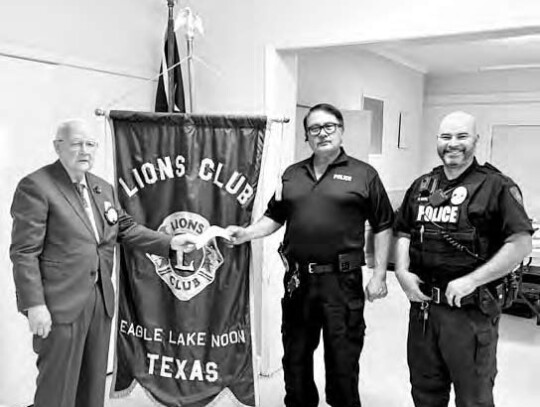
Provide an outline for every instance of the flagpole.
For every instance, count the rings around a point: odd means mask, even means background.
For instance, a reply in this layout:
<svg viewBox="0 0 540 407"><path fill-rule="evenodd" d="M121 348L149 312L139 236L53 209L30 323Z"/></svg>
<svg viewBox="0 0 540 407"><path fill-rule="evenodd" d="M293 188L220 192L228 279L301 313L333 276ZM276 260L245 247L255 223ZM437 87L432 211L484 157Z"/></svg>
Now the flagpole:
<svg viewBox="0 0 540 407"><path fill-rule="evenodd" d="M168 49L167 52L167 66L170 67L173 65L174 51L174 45L173 36L175 35L174 28L174 4L176 0L167 0L168 8L168 15L167 38ZM174 111L175 100L174 95L174 70L170 70L168 76L168 112L171 113Z"/></svg>
<svg viewBox="0 0 540 407"><path fill-rule="evenodd" d="M189 113L193 113L193 64L192 66L193 58L193 44L194 36L187 34L187 46L188 58L187 62L188 78L188 89L189 109Z"/></svg>

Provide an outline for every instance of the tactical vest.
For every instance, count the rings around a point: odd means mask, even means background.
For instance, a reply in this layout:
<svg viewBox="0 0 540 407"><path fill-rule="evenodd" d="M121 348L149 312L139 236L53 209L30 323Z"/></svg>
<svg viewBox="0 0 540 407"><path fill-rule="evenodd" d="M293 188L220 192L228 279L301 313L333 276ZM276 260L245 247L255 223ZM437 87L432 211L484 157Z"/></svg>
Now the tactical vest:
<svg viewBox="0 0 540 407"><path fill-rule="evenodd" d="M435 168L431 173L422 178L412 196L413 202L414 228L411 234L410 249L410 269L426 283L441 286L445 285L450 281L470 273L487 260L488 254L488 240L479 236L476 229L470 222L468 215L468 207L471 201L492 170L491 168L477 165L460 183L444 190L439 189L440 180L443 175L442 167Z"/></svg>

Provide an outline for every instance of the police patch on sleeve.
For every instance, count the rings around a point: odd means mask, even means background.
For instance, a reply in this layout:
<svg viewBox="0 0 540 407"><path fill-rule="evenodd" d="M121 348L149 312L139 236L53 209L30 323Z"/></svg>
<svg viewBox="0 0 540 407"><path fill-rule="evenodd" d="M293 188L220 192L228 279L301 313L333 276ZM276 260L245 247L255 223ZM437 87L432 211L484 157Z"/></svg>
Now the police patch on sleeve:
<svg viewBox="0 0 540 407"><path fill-rule="evenodd" d="M509 190L510 193L517 202L522 206L523 206L523 199L520 191L518 187L516 186L511 186Z"/></svg>

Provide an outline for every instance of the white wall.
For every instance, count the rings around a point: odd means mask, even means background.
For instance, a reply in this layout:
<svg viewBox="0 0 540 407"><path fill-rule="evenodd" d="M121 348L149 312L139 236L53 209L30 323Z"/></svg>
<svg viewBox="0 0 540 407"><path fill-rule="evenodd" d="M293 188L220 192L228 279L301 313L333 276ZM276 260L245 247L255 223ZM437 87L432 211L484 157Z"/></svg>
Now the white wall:
<svg viewBox="0 0 540 407"><path fill-rule="evenodd" d="M426 83L426 92L423 129L422 170L424 172L439 164L439 159L436 154L436 137L440 120L447 114L456 110L463 110L475 116L477 120L477 131L481 134L477 150L477 157L481 163L489 159L491 135L492 127L496 125L521 125L540 124L540 69L528 69L526 70L511 70L435 76L428 76Z"/></svg>
<svg viewBox="0 0 540 407"><path fill-rule="evenodd" d="M265 68L268 73L265 77L265 89L269 90L265 95L265 110L269 116L290 118L290 123L273 123L267 139L265 148L267 155L263 159L261 179L253 211L254 220L259 219L266 209L267 203L274 193L284 170L293 160L294 153L295 119L297 87L297 57L295 53L280 53L268 46L265 50ZM255 309L256 313L255 320L257 353L260 358L259 372L264 375L269 375L280 369L282 352L280 332L281 318L281 306L280 299L283 294L283 283L284 268L277 251L283 236L283 228L268 238L252 241L253 263L252 272L258 280L253 288L255 295L260 297Z"/></svg>
<svg viewBox="0 0 540 407"><path fill-rule="evenodd" d="M539 24L540 18L540 4L534 0L520 0L518 8L513 0L423 0L407 1L385 0L372 1L364 0L296 0L292 2L287 0L279 0L271 1L259 0L259 15L263 23L261 30L265 41L271 41L279 47L293 48L314 47L349 44L413 37L421 37L478 32Z"/></svg>
<svg viewBox="0 0 540 407"><path fill-rule="evenodd" d="M262 113L264 109L264 99L263 95L264 83L263 79L265 51L265 44L260 41L260 20L257 20L257 2L250 0L209 0L205 1L189 0L179 2L181 7L189 6L202 17L204 26L204 35L195 37L194 55L203 60L194 62L194 113ZM144 0L151 2L157 0Z"/></svg>
<svg viewBox="0 0 540 407"><path fill-rule="evenodd" d="M373 42L377 41L468 33L519 28L532 25L540 25L540 3L536 0L521 0L518 8L513 0L420 0L412 1L381 0L377 1L359 0L294 0L255 0L209 0L205 2L190 1L191 5L203 17L206 27L205 36L197 40L196 52L220 70L222 74L219 78L210 70L199 68L197 72L197 107L199 111L263 112L265 108L264 101L264 47L270 45L279 49L294 49Z"/></svg>
<svg viewBox="0 0 540 407"><path fill-rule="evenodd" d="M17 314L13 281L8 253L11 227L9 209L16 184L22 176L56 159L51 141L57 121L70 117L81 117L91 121L101 145L95 169L97 173L112 181L111 145L104 133L104 119L95 118L93 112L96 107L150 110L153 106L155 84L131 76L152 77L159 69L160 48L166 17L166 6L156 1L96 0L89 2L75 2L71 0L31 0L23 2L15 0L2 0L0 8L0 173L2 180L0 187L0 265L0 340L0 405L24 406L32 403L36 370L34 365L35 357L31 349L31 338L25 318ZM126 92L130 92L124 99L110 105ZM50 63L35 62L36 58Z"/></svg>
<svg viewBox="0 0 540 407"><path fill-rule="evenodd" d="M161 48L159 44L164 33L167 16L166 2L150 0L103 0L81 1L59 0L29 0L22 2L18 0L2 0L0 7L0 52L16 53L74 63L93 68L117 71L132 75L150 76L160 70L156 63L160 57Z"/></svg>
<svg viewBox="0 0 540 407"><path fill-rule="evenodd" d="M344 47L343 48L301 52L299 60L299 82L298 95L299 103L306 104L329 102L343 109L361 109L362 95L383 100L384 104L383 146L381 155L370 155L369 161L378 171L387 189L391 191L403 191L417 175L419 170L420 142L424 87L423 74L369 52L362 52ZM400 112L406 114L408 121L403 123L402 132L407 132L408 149L398 149L397 144L399 116Z"/></svg>
<svg viewBox="0 0 540 407"><path fill-rule="evenodd" d="M296 0L292 2L287 0L232 0L228 1L210 0L206 2L188 2L203 17L206 28L205 36L197 40L195 52L221 71L219 76L211 70L201 67L197 68L196 89L196 110L203 112L235 112L264 113L269 107L267 93L273 91L264 85L264 77L269 74L269 66L264 64L266 47L296 51L304 48L366 43L387 40L503 31L508 30L519 31L534 26L540 26L540 3L536 0L521 0L518 8L513 0L458 0L401 2L394 0L367 1L353 0ZM393 179L388 170L374 159L374 163L393 186L400 187L410 181L402 178ZM281 111L294 111L294 107L282 102ZM280 104L275 100L274 107Z"/></svg>

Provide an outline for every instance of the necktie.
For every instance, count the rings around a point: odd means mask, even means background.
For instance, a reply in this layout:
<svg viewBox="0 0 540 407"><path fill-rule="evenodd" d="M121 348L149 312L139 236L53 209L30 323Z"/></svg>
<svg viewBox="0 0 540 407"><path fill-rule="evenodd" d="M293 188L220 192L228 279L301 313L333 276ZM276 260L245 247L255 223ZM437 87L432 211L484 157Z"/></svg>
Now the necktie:
<svg viewBox="0 0 540 407"><path fill-rule="evenodd" d="M97 241L99 242L100 239L93 211L90 204L89 195L86 189L86 185L79 183L74 183L75 187L81 198L84 209L88 218L89 219Z"/></svg>
<svg viewBox="0 0 540 407"><path fill-rule="evenodd" d="M84 190L85 192L85 185L81 183L76 183L78 182L74 183L76 189L80 196L82 200L83 206L85 209L89 207L89 203L86 198L85 195Z"/></svg>

